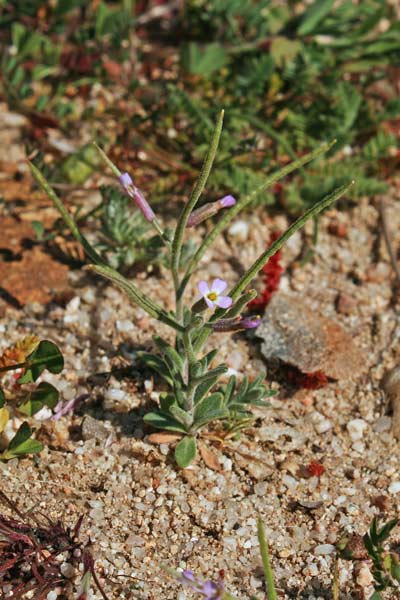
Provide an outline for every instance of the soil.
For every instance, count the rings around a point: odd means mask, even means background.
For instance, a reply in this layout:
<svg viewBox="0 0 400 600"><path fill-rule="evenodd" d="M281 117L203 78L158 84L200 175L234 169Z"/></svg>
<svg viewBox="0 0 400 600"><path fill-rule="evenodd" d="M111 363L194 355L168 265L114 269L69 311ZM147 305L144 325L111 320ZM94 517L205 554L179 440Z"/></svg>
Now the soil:
<svg viewBox="0 0 400 600"><path fill-rule="evenodd" d="M60 376L43 376L60 390L63 400L84 396L75 413L56 421L36 421L37 437L46 443L46 449L38 456L0 463L1 489L25 511L34 507L71 525L84 514L83 536L92 539L97 571L111 599L185 599L185 592L162 568L190 569L200 576L216 579L223 568L227 589L239 599L264 593L256 527L258 514L265 523L280 598L331 599L335 544L343 530L365 534L374 515L381 514L385 520L396 517L400 507L399 443L392 434L390 411L381 384L384 374L400 363L400 302L382 233L376 199L365 198L355 204L348 200L321 216L318 244L310 262L302 266L300 259L303 244L313 236L311 224L290 240L283 252L284 275L279 292L340 325L350 335L364 362L364 371L352 379L338 377L319 390L304 390L287 384L276 365L267 364L260 351L261 340L241 335L216 334L209 342L218 344L221 358L241 376L265 372L267 383L278 391L269 408L256 410L257 422L238 439L219 446L203 437L203 457L181 472L174 463L171 443L152 443L141 416L158 401L158 382L135 366L136 351L153 347L153 334L169 336L169 331L127 301L122 293L79 268L67 269L26 231L32 211L37 221L50 211L48 204L30 191L32 183L23 164L18 165L25 185L15 186L15 176L4 163L5 177L1 180L2 206L1 272L3 293L0 303L0 351L31 332L56 342L65 356L65 369ZM222 276L231 284L265 247L271 231L286 228L286 217L269 217L263 207L240 216L239 237L227 234L206 254L194 279ZM137 284L168 308L172 308L172 290L165 269L158 273L138 272ZM355 573L352 562L339 560L341 600L361 597L369 591ZM394 248L400 248L399 188L394 181L385 199ZM32 240L33 249L19 249L19 258L9 254L12 235ZM315 460L325 468L321 476L311 476L306 467ZM38 295L15 293L29 288ZM395 529L392 540L400 542L400 535ZM20 269L24 260L30 261L30 268ZM10 193L9 181L14 181L14 193ZM189 292L195 297L195 284Z"/></svg>

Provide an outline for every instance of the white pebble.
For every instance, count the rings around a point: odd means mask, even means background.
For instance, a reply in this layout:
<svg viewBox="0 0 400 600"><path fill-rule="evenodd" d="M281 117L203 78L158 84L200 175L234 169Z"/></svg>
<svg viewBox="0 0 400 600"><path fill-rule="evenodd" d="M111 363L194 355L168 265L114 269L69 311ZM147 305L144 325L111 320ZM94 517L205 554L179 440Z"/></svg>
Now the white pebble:
<svg viewBox="0 0 400 600"><path fill-rule="evenodd" d="M393 481L389 486L388 491L392 494L396 494L400 492L400 481Z"/></svg>
<svg viewBox="0 0 400 600"><path fill-rule="evenodd" d="M55 591L51 591L46 595L47 600L56 600L58 596L57 592Z"/></svg>
<svg viewBox="0 0 400 600"><path fill-rule="evenodd" d="M117 320L116 323L117 330L121 332L128 332L133 330L134 328L133 324L130 320L124 319L126 320Z"/></svg>
<svg viewBox="0 0 400 600"><path fill-rule="evenodd" d="M66 311L69 312L73 312L77 311L80 305L80 297L76 296L69 301L66 307Z"/></svg>
<svg viewBox="0 0 400 600"><path fill-rule="evenodd" d="M231 225L228 231L229 236L234 237L238 240L243 242L247 240L249 232L249 226L247 222L242 220L240 220Z"/></svg>
<svg viewBox="0 0 400 600"><path fill-rule="evenodd" d="M335 552L335 546L331 544L323 544L316 546L314 549L314 554L317 555L329 555Z"/></svg>
<svg viewBox="0 0 400 600"><path fill-rule="evenodd" d="M326 432L330 430L332 427L332 422L325 418L315 423L314 425L316 432L321 434Z"/></svg>
<svg viewBox="0 0 400 600"><path fill-rule="evenodd" d="M348 422L346 426L351 439L354 441L360 440L364 437L364 432L368 424L362 419L354 419Z"/></svg>
<svg viewBox="0 0 400 600"><path fill-rule="evenodd" d="M109 388L105 393L105 398L108 400L112 400L119 401L124 399L126 395L126 394L122 389L114 388Z"/></svg>

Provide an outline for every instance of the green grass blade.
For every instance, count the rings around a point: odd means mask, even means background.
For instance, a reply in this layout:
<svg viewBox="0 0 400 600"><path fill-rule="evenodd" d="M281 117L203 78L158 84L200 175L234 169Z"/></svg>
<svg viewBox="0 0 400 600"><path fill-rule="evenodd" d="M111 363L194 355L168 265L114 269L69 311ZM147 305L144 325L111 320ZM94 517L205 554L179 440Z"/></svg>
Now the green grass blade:
<svg viewBox="0 0 400 600"><path fill-rule="evenodd" d="M264 575L267 587L267 600L278 600L277 592L276 591L274 581L274 575L270 560L268 544L266 539L264 526L261 518L259 516L257 526L258 534L258 538L260 546L260 552L262 560L263 565Z"/></svg>

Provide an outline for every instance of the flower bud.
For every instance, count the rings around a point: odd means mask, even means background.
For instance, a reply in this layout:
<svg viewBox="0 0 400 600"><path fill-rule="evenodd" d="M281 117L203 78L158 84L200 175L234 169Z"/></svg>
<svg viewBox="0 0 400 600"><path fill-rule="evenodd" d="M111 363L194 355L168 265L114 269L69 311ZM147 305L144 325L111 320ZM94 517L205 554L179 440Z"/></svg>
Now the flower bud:
<svg viewBox="0 0 400 600"><path fill-rule="evenodd" d="M144 197L141 191L134 185L133 181L128 173L123 173L119 178L119 182L124 190L133 200L147 221L150 222L154 221L155 215L153 211L147 201Z"/></svg>
<svg viewBox="0 0 400 600"><path fill-rule="evenodd" d="M261 322L261 318L259 317L247 316L249 317L242 317L238 316L233 318L227 319L221 319L212 324L212 327L215 332L233 332L257 328Z"/></svg>
<svg viewBox="0 0 400 600"><path fill-rule="evenodd" d="M213 216L218 213L221 209L230 207L234 206L236 202L235 198L231 195L228 195L214 202L206 204L199 208L193 211L188 218L187 227L193 227L198 225L205 220Z"/></svg>

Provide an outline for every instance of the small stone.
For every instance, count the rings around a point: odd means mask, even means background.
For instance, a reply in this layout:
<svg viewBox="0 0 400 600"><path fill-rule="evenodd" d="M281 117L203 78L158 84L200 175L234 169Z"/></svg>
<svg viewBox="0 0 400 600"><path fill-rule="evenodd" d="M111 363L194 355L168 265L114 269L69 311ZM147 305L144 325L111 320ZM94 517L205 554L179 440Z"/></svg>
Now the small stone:
<svg viewBox="0 0 400 600"><path fill-rule="evenodd" d="M354 441L361 440L364 436L364 432L367 427L367 423L363 420L358 418L352 420L347 423L347 429L351 439Z"/></svg>
<svg viewBox="0 0 400 600"><path fill-rule="evenodd" d="M341 293L337 299L337 311L341 314L347 315L352 314L355 310L357 306L357 300L347 294Z"/></svg>
<svg viewBox="0 0 400 600"><path fill-rule="evenodd" d="M245 242L248 238L249 232L249 225L246 221L240 220L232 224L228 231L228 235L235 238L239 241Z"/></svg>
<svg viewBox="0 0 400 600"><path fill-rule="evenodd" d="M396 494L400 492L400 481L393 481L389 486L388 491L392 494Z"/></svg>
<svg viewBox="0 0 400 600"><path fill-rule="evenodd" d="M386 416L382 416L375 421L372 427L373 431L379 433L385 432L386 431L390 431L392 424L392 420L390 417Z"/></svg>
<svg viewBox="0 0 400 600"><path fill-rule="evenodd" d="M116 323L117 330L121 332L128 332L133 330L134 328L132 321L128 320L117 320Z"/></svg>
<svg viewBox="0 0 400 600"><path fill-rule="evenodd" d="M347 234L347 224L345 223L340 223L339 221L335 220L328 225L328 230L331 235L334 235L341 238L345 238Z"/></svg>
<svg viewBox="0 0 400 600"><path fill-rule="evenodd" d="M330 420L324 418L314 423L314 427L317 433L321 434L326 432L330 430L332 428L332 424Z"/></svg>
<svg viewBox="0 0 400 600"><path fill-rule="evenodd" d="M110 434L110 430L106 428L102 422L94 418L89 415L86 415L82 423L82 437L85 441L92 439L103 441L107 440Z"/></svg>
<svg viewBox="0 0 400 600"><path fill-rule="evenodd" d="M105 399L109 401L121 401L125 398L126 394L123 390L116 388L109 388L105 393Z"/></svg>
<svg viewBox="0 0 400 600"><path fill-rule="evenodd" d="M358 585L362 588L367 588L373 584L374 580L374 579L368 566L366 563L362 563L359 567L358 572L356 576L356 581Z"/></svg>
<svg viewBox="0 0 400 600"><path fill-rule="evenodd" d="M316 546L314 549L314 555L329 555L334 553L336 549L335 545L329 544L323 544Z"/></svg>

